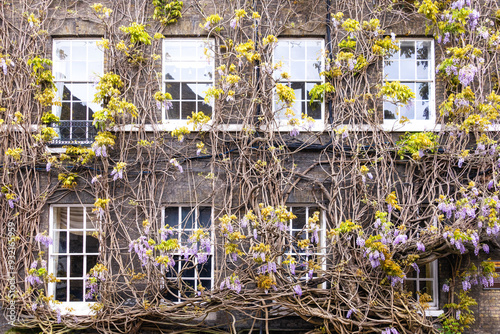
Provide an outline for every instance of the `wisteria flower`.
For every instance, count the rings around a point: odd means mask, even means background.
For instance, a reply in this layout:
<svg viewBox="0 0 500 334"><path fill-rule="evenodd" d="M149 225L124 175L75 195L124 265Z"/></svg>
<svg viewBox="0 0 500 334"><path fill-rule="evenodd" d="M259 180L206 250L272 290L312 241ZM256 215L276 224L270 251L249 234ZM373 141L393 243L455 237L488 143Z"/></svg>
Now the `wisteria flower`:
<svg viewBox="0 0 500 334"><path fill-rule="evenodd" d="M425 252L425 245L423 243L419 241L418 243L417 241L416 247L417 245L417 250L423 252Z"/></svg>
<svg viewBox="0 0 500 334"><path fill-rule="evenodd" d="M300 297L301 297L303 293L302 289L300 285L296 285L295 287L294 285L294 289L293 287L295 294L296 294Z"/></svg>
<svg viewBox="0 0 500 334"><path fill-rule="evenodd" d="M183 173L183 168L175 158L173 158L170 160L170 164L171 164L176 167L177 167L180 173Z"/></svg>
<svg viewBox="0 0 500 334"><path fill-rule="evenodd" d="M36 235L35 240L43 245L48 248L49 246L53 244L53 241L51 237L47 235L47 232L45 231L42 233L40 233Z"/></svg>
<svg viewBox="0 0 500 334"><path fill-rule="evenodd" d="M470 64L460 69L458 76L458 78L461 84L465 87L469 85L474 79L474 77L478 70L477 67L472 64Z"/></svg>
<svg viewBox="0 0 500 334"><path fill-rule="evenodd" d="M449 292L450 288L448 284L444 283L446 284L443 284L442 289L443 292Z"/></svg>

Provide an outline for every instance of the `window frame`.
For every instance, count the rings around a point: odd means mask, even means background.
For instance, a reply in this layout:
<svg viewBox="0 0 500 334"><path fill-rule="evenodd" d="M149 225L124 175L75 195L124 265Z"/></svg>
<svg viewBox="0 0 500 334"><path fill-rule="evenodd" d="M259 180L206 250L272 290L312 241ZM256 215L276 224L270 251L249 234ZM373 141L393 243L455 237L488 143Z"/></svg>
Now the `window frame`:
<svg viewBox="0 0 500 334"><path fill-rule="evenodd" d="M91 135L90 130L95 130L92 124L88 122L93 122L92 116L91 118L89 114L90 108L87 104L86 109L87 114L85 120L74 120L72 107L73 99L70 99L70 114L71 120L61 120L61 122L68 122L70 127L70 140L61 140L59 124L54 126L59 135L58 139L54 139L53 144L61 145L68 144L91 144L94 140L94 138L97 133ZM58 97L63 97L64 91L64 84L87 84L87 94L89 93L88 88L95 86L95 81L91 80L90 73L87 73L87 80L76 80L72 77L62 80L55 77L56 63L70 63L74 62L72 53L70 59L67 61L58 60L56 53L56 42L70 42L71 53L72 51L74 42L94 42L96 43L96 47L102 54L102 66L98 75L103 75L105 67L105 53L97 44L100 39L94 38L54 38L52 41L52 73L54 76L54 84L63 83L63 92L59 93ZM74 127L71 122L87 122L87 125L84 125L86 132L86 140L74 139L72 131ZM93 62L93 60L89 59L88 48L87 45L86 50L87 53L84 61L87 67L89 62ZM56 115L55 109L60 107L52 105L51 112ZM97 110L93 112L100 111L103 107L99 105ZM61 108L61 114L62 112L62 105ZM61 99L62 104L63 99Z"/></svg>
<svg viewBox="0 0 500 334"><path fill-rule="evenodd" d="M272 64L274 65L279 61L275 58L276 50L280 42L307 41L320 41L321 47L319 56L321 64L321 70L325 69L325 58L323 55L325 48L325 38L303 37L305 38L278 38L278 42L273 50L272 57ZM311 100L306 97L309 97L307 93L307 83L311 83L320 82L320 84L325 84L325 77L320 75L318 80L295 80L292 74L289 80L279 80L279 78L274 78L275 83L289 84L294 83L304 83L306 98L305 100L296 99L296 103L305 101L306 105ZM321 118L316 120L311 129L307 131L314 131L312 132L324 131L326 126L326 112L325 101L319 102L321 106ZM275 120L279 128L274 130L284 132L290 131L294 128L288 124L288 119L274 117ZM272 108L273 115L276 115L276 103L277 105L275 89L273 89ZM304 57L304 62L311 60L306 53ZM296 114L295 118L301 119L301 114ZM288 62L292 58L290 54L290 47L288 47L289 51L289 55ZM302 126L298 129L302 131L306 131ZM305 77L307 77L307 72L305 72ZM304 112L301 107L300 112ZM274 71L278 73L282 71Z"/></svg>
<svg viewBox="0 0 500 334"><path fill-rule="evenodd" d="M290 247L284 252L282 261L287 259L289 255L294 257L313 256L317 256L322 258L321 264L321 268L324 272L327 268L326 249L326 221L325 212L319 206L312 204L306 204L302 205L298 204L290 204L286 206L290 212L294 214L294 209L306 209L305 216L304 228L300 229L293 229L293 219L289 220L286 226L286 233L293 239L294 237L293 232L306 231L305 237L310 239L310 235L306 228L308 219L314 214L314 211L320 211L320 228L319 235L320 241L317 246L318 252L307 254L307 252L300 252L296 253L292 252ZM298 279L301 281L303 280L308 281L307 275ZM318 286L322 288L326 288L326 282L319 285ZM319 209L317 210L310 210L312 209Z"/></svg>
<svg viewBox="0 0 500 334"><path fill-rule="evenodd" d="M88 222L87 217L93 205L89 204L52 204L49 208L49 236L54 240L53 244L49 245L48 256L48 273L66 281L75 280L80 280L80 277L71 279L69 262L71 256L83 256L83 263L84 269L87 265L87 256L100 256L100 252L94 253L86 253L86 240L87 232L94 232L99 230L98 226L89 229L87 226ZM83 301L68 301L69 297L69 286L67 283L66 292L66 301L61 301L61 306L73 309L71 314L80 315L87 315L90 311L90 306L96 303L96 301L85 301L85 295L87 291L86 284L86 277L89 272L83 272L82 278L83 284ZM82 253L72 253L68 246L70 241L69 234L71 230L82 231L84 236L82 246ZM70 214L72 208L84 208L83 217L84 229L75 229L71 228ZM67 212L67 220L70 224L66 229L56 228L55 213L55 208L70 208ZM54 252L56 246L55 241L55 233L64 230L68 232L66 239L67 251L64 253ZM58 277L54 260L57 256L66 256L66 277ZM48 294L56 296L56 283L48 283Z"/></svg>
<svg viewBox="0 0 500 334"><path fill-rule="evenodd" d="M162 55L161 59L162 63L161 80L161 93L171 93L166 88L168 82L178 83L182 88L182 83L194 82L197 84L206 84L211 87L215 86L215 58L210 48L215 47L215 42L213 38L166 38L162 40ZM212 74L212 80L198 80L197 78L193 80L183 80L183 78L176 80L169 80L165 79L166 73L166 66L168 62L165 56L166 50L166 45L170 42L184 42L189 41L195 43L202 43L206 46L208 42L211 58L207 59L203 59L211 66ZM162 105L161 110L161 119L164 126L165 130L172 130L180 126L186 126L189 119L171 119L167 118L167 109ZM182 93L180 90L178 100L173 98L172 101L179 103L179 114L182 118ZM216 103L212 100L212 104L208 104L211 108L212 118L215 111L214 104ZM190 128L191 131L197 131L197 129ZM178 62L178 60L174 60L174 62ZM199 103L197 99L195 103ZM197 105L195 109L199 109Z"/></svg>
<svg viewBox="0 0 500 334"><path fill-rule="evenodd" d="M406 281L410 281L415 282L415 287L417 292L421 290L419 284L427 282L432 282L432 286L433 292L431 296L433 299L432 303L428 303L429 307L428 311L432 312L433 311L439 311L439 288L438 281L439 277L438 272L438 260L435 260L430 263L431 269L432 277L428 278L420 278L420 272L416 271L415 270L416 276L415 278L407 278L403 279ZM417 301L420 299L417 293Z"/></svg>
<svg viewBox="0 0 500 334"><path fill-rule="evenodd" d="M216 265L215 260L215 235L214 212L213 206L207 205L197 205L193 206L188 204L181 204L177 205L167 205L162 208L161 213L161 217L162 227L167 225L166 216L166 208L178 208L178 224L182 224L182 209L187 208L191 210L189 214L195 214L194 221L196 227L189 229L184 229L174 228L175 237L178 239L180 246L185 246L182 240L182 233L185 231L193 231L201 227L198 226L200 208L210 208L210 229L211 251L208 256L210 263L210 278L206 279L202 279L202 281L210 281L210 290L214 288L215 284L215 269ZM180 259L175 263L177 273L185 265L186 261L182 258L182 254L178 251L171 253ZM198 282L200 280L197 268L198 263L197 262L193 270L194 276L185 278L195 280L194 292L198 292ZM165 298L165 301L168 300L174 303L179 303L183 302L182 297L179 291L177 291L177 301L173 301L173 296L168 296L171 298ZM171 280L177 282L178 276L170 278L164 273L163 281Z"/></svg>
<svg viewBox="0 0 500 334"><path fill-rule="evenodd" d="M382 106L382 126L384 130L396 132L411 131L435 131L439 130L439 126L437 123L435 89L436 91L435 54L435 46L434 39L430 38L423 38L412 37L406 38L397 39L399 47L402 42L430 42L429 59L429 67L430 78L428 79L395 79L386 79L386 69L385 62L391 59L382 59L382 77L383 83L393 81L418 83L425 82L430 83L429 96L429 114L430 116L428 120L410 120L410 122L403 124L399 123L401 115L398 115L396 120L385 119L383 103ZM398 69L400 69L401 60L398 57ZM415 58L414 60L416 72L416 64L419 60ZM406 108L404 106L399 108Z"/></svg>

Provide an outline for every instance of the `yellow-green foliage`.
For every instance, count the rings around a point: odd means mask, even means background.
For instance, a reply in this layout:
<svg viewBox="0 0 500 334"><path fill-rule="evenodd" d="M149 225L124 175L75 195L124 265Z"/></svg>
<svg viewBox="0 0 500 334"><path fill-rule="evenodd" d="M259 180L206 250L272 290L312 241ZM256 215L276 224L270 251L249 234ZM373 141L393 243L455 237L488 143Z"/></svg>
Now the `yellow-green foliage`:
<svg viewBox="0 0 500 334"><path fill-rule="evenodd" d="M287 106L291 106L295 101L296 98L294 90L290 87L286 85L281 83L277 83L276 86L276 91L279 101L284 102Z"/></svg>
<svg viewBox="0 0 500 334"><path fill-rule="evenodd" d="M153 15L153 19L160 21L163 25L167 25L175 23L182 17L183 2L174 0L153 0L154 11Z"/></svg>
<svg viewBox="0 0 500 334"><path fill-rule="evenodd" d="M391 81L389 82L385 82L383 86L380 89L378 96L383 96L388 99L393 103L406 105L411 99L415 98L415 93L407 86L402 84L398 81Z"/></svg>
<svg viewBox="0 0 500 334"><path fill-rule="evenodd" d="M90 148L82 146L64 146L62 147L66 149L65 154L68 158L70 158L75 161L82 164L85 164L91 161L95 158L95 154L93 150ZM61 160L65 160L63 159L61 158Z"/></svg>
<svg viewBox="0 0 500 334"><path fill-rule="evenodd" d="M421 132L417 133L412 133L414 134L407 133L401 137L397 144L399 148L398 153L402 160L405 153L410 153L414 159L420 159L420 153L425 150L429 150L433 152L438 145L437 138L438 140L438 135L430 132Z"/></svg>
<svg viewBox="0 0 500 334"><path fill-rule="evenodd" d="M61 183L61 187L68 189L70 189L74 188L77 184L76 180L78 176L76 173L67 173L69 174L64 173L60 173L58 176L58 179Z"/></svg>
<svg viewBox="0 0 500 334"><path fill-rule="evenodd" d="M139 24L136 22L132 22L130 26L126 27L122 25L119 29L130 36L130 43L133 45L140 43L147 45L151 45L151 37L145 30L145 25L143 24Z"/></svg>

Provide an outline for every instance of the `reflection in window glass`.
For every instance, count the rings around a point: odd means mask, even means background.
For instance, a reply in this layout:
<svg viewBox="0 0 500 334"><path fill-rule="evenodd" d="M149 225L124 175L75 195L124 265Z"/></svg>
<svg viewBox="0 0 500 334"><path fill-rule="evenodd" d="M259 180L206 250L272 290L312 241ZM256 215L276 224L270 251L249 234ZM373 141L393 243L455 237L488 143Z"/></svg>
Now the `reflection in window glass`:
<svg viewBox="0 0 500 334"><path fill-rule="evenodd" d="M164 91L172 95L172 106L165 110L165 118L169 120L185 120L195 112L203 111L207 115L211 115L212 107L204 103L205 93L209 87L213 85L213 77L214 69L213 60L208 58L205 53L205 49L210 50L212 43L199 40L165 40L163 46L163 87Z"/></svg>
<svg viewBox="0 0 500 334"><path fill-rule="evenodd" d="M75 40L55 40L53 46L53 73L55 80L57 98L61 101L62 106L53 106L52 110L53 114L59 117L61 121L55 128L59 136L55 141L60 143L83 142L91 142L97 133L92 125L93 115L101 106L93 102L95 93L95 84L103 74L104 60L103 51L99 49L95 40Z"/></svg>
<svg viewBox="0 0 500 334"><path fill-rule="evenodd" d="M313 85L322 83L322 79L320 75L323 65L322 49L323 47L323 40L310 40L306 39L300 40L292 40L280 39L274 51L274 64L281 62L282 66L279 70L275 71L275 79L278 80L282 73L288 73L290 77L289 81L284 82L294 89L296 97L296 102L291 108L294 112L296 117L300 118L302 113L306 114L316 120L321 120L323 112L322 103L318 101L312 105L309 104L310 98L308 92ZM283 104L277 102L275 97L274 108L277 118L285 119L285 109ZM307 87L307 92L304 88Z"/></svg>
<svg viewBox="0 0 500 334"><path fill-rule="evenodd" d="M434 119L434 109L431 100L433 100L432 94L434 83L434 74L432 54L433 41L405 40L401 40L399 43L400 50L384 61L384 81L398 81L407 86L415 93L416 97L406 106L397 106L389 101L384 102L383 107L384 120L399 120L404 117L410 120L430 120Z"/></svg>

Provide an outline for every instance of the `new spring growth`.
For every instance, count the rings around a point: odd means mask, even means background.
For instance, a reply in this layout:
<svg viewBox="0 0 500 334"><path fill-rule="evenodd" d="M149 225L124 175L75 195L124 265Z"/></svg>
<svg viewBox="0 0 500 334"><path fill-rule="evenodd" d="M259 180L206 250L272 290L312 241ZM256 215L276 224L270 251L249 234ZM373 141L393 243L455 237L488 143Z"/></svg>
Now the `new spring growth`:
<svg viewBox="0 0 500 334"><path fill-rule="evenodd" d="M106 7L100 3L94 3L94 4L90 6L100 19L109 19L112 12L112 9Z"/></svg>
<svg viewBox="0 0 500 334"><path fill-rule="evenodd" d="M394 190L393 192L388 195L385 200L388 205L388 212L390 212L394 209L401 210L402 208L402 207L398 205L396 193Z"/></svg>
<svg viewBox="0 0 500 334"><path fill-rule="evenodd" d="M115 181L118 179L122 179L123 177L123 172L125 171L127 164L128 163L122 162L118 162L111 173L111 176L113 176L113 180Z"/></svg>

